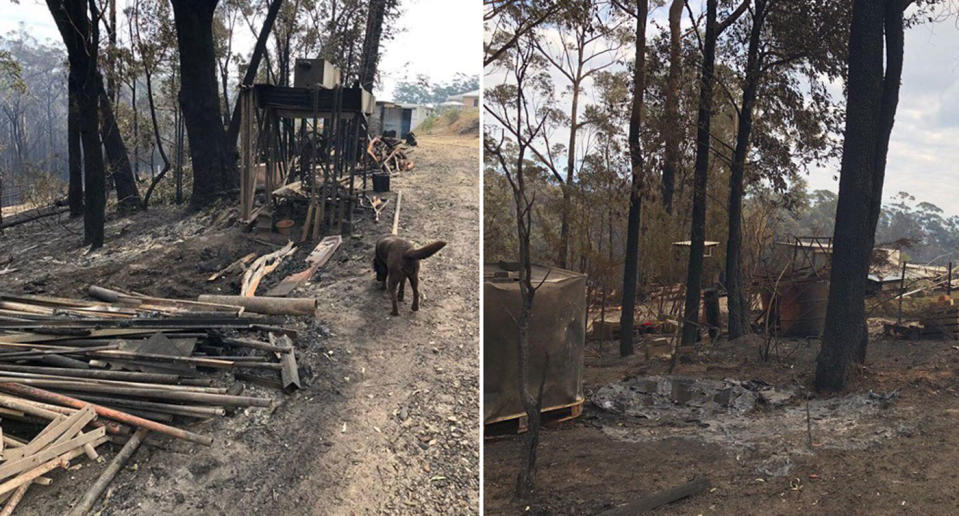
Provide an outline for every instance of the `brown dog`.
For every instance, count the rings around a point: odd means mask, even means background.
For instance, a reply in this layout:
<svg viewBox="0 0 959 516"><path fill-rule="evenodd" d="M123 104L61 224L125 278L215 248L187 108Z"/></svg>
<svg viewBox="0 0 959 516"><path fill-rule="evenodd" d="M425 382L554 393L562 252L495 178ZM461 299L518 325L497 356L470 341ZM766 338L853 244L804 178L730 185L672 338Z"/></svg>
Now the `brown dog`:
<svg viewBox="0 0 959 516"><path fill-rule="evenodd" d="M381 282L385 290L388 280L392 306L391 315L399 315L398 308L398 302L403 300L405 283L408 278L413 294L412 310L417 311L419 307L418 274L420 260L430 257L445 246L447 242L439 241L434 242L419 248L414 248L412 243L395 235L389 235L380 238L376 244L373 264L377 280ZM397 286L399 290L397 295Z"/></svg>

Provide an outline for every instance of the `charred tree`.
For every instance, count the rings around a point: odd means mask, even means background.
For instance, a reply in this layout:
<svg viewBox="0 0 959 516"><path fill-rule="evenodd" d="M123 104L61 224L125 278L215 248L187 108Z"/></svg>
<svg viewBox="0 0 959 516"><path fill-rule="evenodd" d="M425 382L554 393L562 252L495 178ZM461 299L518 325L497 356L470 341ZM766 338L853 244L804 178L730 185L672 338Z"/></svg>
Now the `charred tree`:
<svg viewBox="0 0 959 516"><path fill-rule="evenodd" d="M251 86L255 80L259 64L265 54L267 42L282 4L284 0L272 0L265 19L260 31L249 63L240 86L242 88ZM231 149L236 148L240 127L240 106L238 97L233 108L227 135L227 142Z"/></svg>
<svg viewBox="0 0 959 516"><path fill-rule="evenodd" d="M370 0L366 29L363 45L359 78L361 86L368 91L372 91L379 60L379 49L383 22L386 6L386 0Z"/></svg>
<svg viewBox="0 0 959 516"><path fill-rule="evenodd" d="M706 28L705 32L697 124L696 153L694 172L694 184L690 246L682 334L682 345L693 345L697 339L699 327L699 312L705 235L706 197L710 128L714 74L715 51L717 36L716 32L717 0L707 0Z"/></svg>
<svg viewBox="0 0 959 516"><path fill-rule="evenodd" d="M68 187L68 204L70 208L70 217L74 218L83 215L84 206L83 195L83 173L80 130L80 109L78 96L81 80L76 69L70 65L68 75L68 118L67 123L69 180Z"/></svg>
<svg viewBox="0 0 959 516"><path fill-rule="evenodd" d="M98 33L95 23L91 23L87 13L87 4L85 0L47 0L47 4L67 48L69 65L77 80L76 101L79 124L79 133L83 151L84 203L84 243L96 248L102 247L104 238L105 181L104 166L99 130L99 106L100 92L97 67L98 49Z"/></svg>
<svg viewBox="0 0 959 516"><path fill-rule="evenodd" d="M534 394L530 385L530 361L537 357L530 357L530 325L535 294L538 287L533 285L530 246L535 195L527 189L527 153L534 148L533 143L549 120L549 116L529 107L536 105L536 81L544 80L541 70L537 70L534 57L534 43L529 35L519 40L501 61L515 89L506 96L496 94L482 108L503 127L503 136L497 143L491 135L484 135L484 145L486 160L495 161L511 186L517 234L521 309L516 318L518 329L518 343L519 394L528 422L528 430L524 436L522 462L517 478L516 495L520 498L528 498L534 489L542 403L543 378L539 379L538 393ZM549 357L544 355L543 359L547 365Z"/></svg>
<svg viewBox="0 0 959 516"><path fill-rule="evenodd" d="M681 344L687 346L696 343L699 327L699 314L703 268L703 259L705 244L705 234L707 190L710 144L710 128L713 99L713 93L716 44L719 35L741 15L750 1L746 0L722 22L717 22L717 8L718 0L707 0L706 26L703 44L703 56L697 124L696 150L690 246Z"/></svg>
<svg viewBox="0 0 959 516"><path fill-rule="evenodd" d="M865 325L865 289L871 252L875 242L875 232L879 214L889 140L897 107L903 62L904 34L903 12L912 0L883 0L879 6L869 0L854 0L849 40L846 118L830 280L830 287L821 349L817 359L815 386L816 390L836 390L844 388L848 363L864 360L868 335Z"/></svg>
<svg viewBox="0 0 959 516"><path fill-rule="evenodd" d="M213 27L213 16L218 0L171 0L179 52L181 86L179 97L189 144L194 180L190 207L197 209L204 207L213 199L227 195L234 189L238 180L233 165L232 153L228 149L226 132L223 126L216 74Z"/></svg>
<svg viewBox="0 0 959 516"><path fill-rule="evenodd" d="M725 270L728 310L728 330L730 339L738 338L749 332L748 309L744 293L741 258L742 252L742 220L744 185L744 173L747 153L749 149L753 112L761 76L762 66L760 54L761 37L764 23L768 13L767 0L755 0L747 53L747 61L738 124L736 140L729 180L730 189L728 205L728 234Z"/></svg>
<svg viewBox="0 0 959 516"><path fill-rule="evenodd" d="M115 119L112 105L107 92L103 87L102 81L98 72L97 85L100 96L100 108L101 134L107 161L107 166L112 176L118 203L118 211L122 214L128 214L141 208L142 204L125 144L121 135Z"/></svg>
<svg viewBox="0 0 959 516"><path fill-rule="evenodd" d="M636 0L636 44L634 62L632 99L628 135L631 171L631 183L623 280L623 292L620 333L620 353L623 357L633 354L633 337L634 315L638 269L640 224L644 184L644 163L640 139L646 78L645 56L646 52L646 25L648 13L648 0Z"/></svg>
<svg viewBox="0 0 959 516"><path fill-rule="evenodd" d="M670 44L669 49L669 66L665 99L665 118L663 130L664 140L664 160L662 174L662 204L669 215L672 211L672 202L675 186L675 179L680 163L680 151L681 125L679 121L679 91L682 72L681 39L681 20L684 0L672 0L669 10Z"/></svg>

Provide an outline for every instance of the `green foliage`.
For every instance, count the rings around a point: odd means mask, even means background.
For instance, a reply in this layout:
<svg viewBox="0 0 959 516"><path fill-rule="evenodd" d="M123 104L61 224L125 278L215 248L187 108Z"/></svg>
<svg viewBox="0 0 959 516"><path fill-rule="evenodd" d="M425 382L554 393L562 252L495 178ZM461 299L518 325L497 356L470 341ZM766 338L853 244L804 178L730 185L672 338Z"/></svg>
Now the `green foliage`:
<svg viewBox="0 0 959 516"><path fill-rule="evenodd" d="M8 51L0 50L0 91L18 94L26 94L27 86L22 78L22 71L20 65Z"/></svg>
<svg viewBox="0 0 959 516"><path fill-rule="evenodd" d="M944 216L942 210L932 203L920 201L906 192L900 192L883 204L877 229L876 246L902 247L912 260L921 263L944 263L949 260L959 261L959 216ZM832 236L838 197L834 192L816 189L796 211L795 226L788 229L794 234L807 236Z"/></svg>
<svg viewBox="0 0 959 516"><path fill-rule="evenodd" d="M459 73L452 79L447 81L433 82L428 76L421 74L412 79L405 79L398 82L394 89L394 101L399 102L417 104L438 104L444 102L451 96L472 91L479 89L479 77L475 75L470 75Z"/></svg>

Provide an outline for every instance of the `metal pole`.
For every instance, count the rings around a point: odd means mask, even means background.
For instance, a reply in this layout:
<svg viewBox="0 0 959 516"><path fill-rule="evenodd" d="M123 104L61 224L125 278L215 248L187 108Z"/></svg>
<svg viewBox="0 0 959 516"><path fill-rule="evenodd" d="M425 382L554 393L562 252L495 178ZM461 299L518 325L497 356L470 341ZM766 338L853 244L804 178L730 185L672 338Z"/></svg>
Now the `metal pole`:
<svg viewBox="0 0 959 516"><path fill-rule="evenodd" d="M207 446L212 445L213 438L159 423L135 416L119 411L34 387L4 381L0 386L0 390L27 397L35 398L80 409L90 405L98 415L110 419L161 433Z"/></svg>
<svg viewBox="0 0 959 516"><path fill-rule="evenodd" d="M947 279L947 287L946 285L947 292L947 296L951 297L952 272L952 265L953 265L951 261L948 262Z"/></svg>
<svg viewBox="0 0 959 516"><path fill-rule="evenodd" d="M92 508L96 501L128 460L138 448L148 431L140 427L127 442L96 481L94 485L89 488L80 501L69 513L70 516L79 516L87 514Z"/></svg>
<svg viewBox="0 0 959 516"><path fill-rule="evenodd" d="M903 259L902 266L900 292L898 306L897 325L901 325L902 321L902 306L903 298L905 291L905 278L906 266L907 262Z"/></svg>

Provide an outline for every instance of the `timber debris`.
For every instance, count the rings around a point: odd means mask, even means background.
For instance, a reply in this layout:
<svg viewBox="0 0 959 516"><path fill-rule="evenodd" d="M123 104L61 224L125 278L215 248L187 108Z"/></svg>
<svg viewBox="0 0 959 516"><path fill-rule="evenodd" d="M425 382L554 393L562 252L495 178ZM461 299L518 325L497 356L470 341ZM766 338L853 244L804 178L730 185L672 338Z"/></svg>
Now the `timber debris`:
<svg viewBox="0 0 959 516"><path fill-rule="evenodd" d="M401 172L411 171L414 167L414 163L410 157L413 150L412 146L408 144L401 139L388 137L376 137L371 140L367 148L367 152L383 172L391 175L395 175Z"/></svg>
<svg viewBox="0 0 959 516"><path fill-rule="evenodd" d="M241 394L245 381L290 392L302 387L295 355L296 331L274 326L264 314L314 314L317 300L244 296L200 296L199 300L167 299L93 285L87 289L92 300L0 293L0 467L0 501L5 500L4 514L10 514L31 486L52 481L44 476L79 460L98 458L97 448L109 442L127 443L74 507L71 514L88 514L109 483L150 432L209 446L213 437L186 429L194 421L233 414L238 407L273 407L273 398ZM311 268L325 263L339 245L326 242L307 258ZM248 256L236 263L252 261Z"/></svg>

